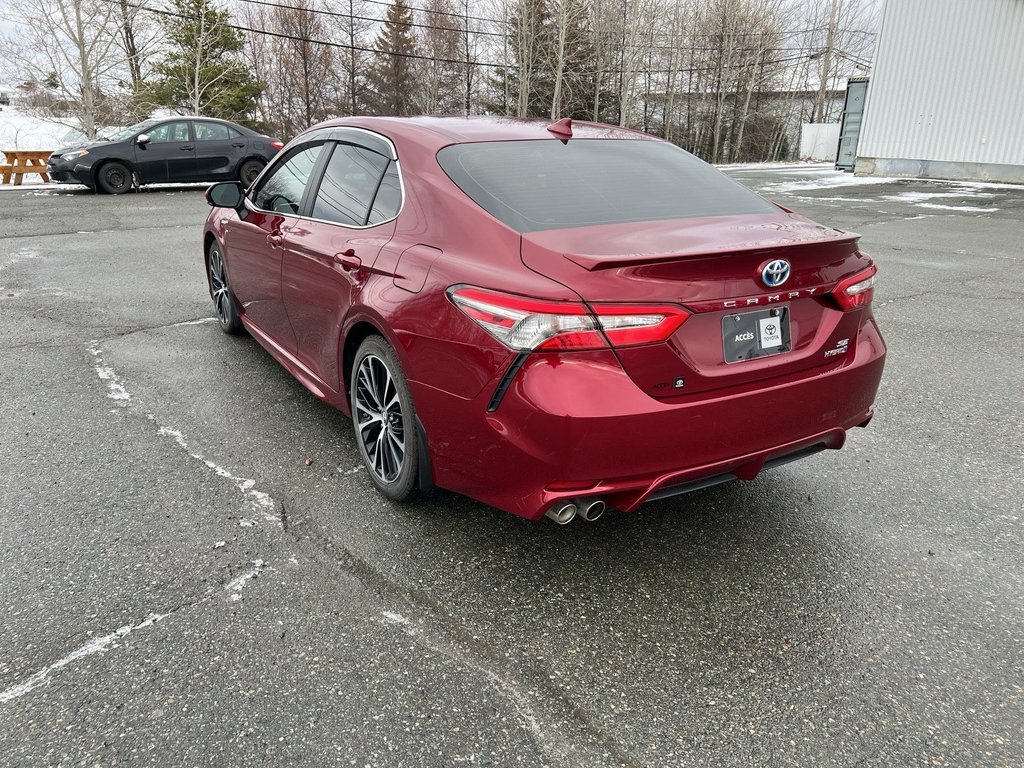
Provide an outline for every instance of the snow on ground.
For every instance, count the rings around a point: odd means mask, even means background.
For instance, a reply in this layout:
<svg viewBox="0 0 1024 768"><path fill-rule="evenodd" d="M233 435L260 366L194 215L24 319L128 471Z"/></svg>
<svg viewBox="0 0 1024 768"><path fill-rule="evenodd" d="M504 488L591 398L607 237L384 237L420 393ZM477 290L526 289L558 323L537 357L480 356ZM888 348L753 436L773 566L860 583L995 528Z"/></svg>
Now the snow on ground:
<svg viewBox="0 0 1024 768"><path fill-rule="evenodd" d="M769 164L748 164L717 167L733 172L738 178L768 197L789 193L802 200L823 202L875 203L885 201L905 203L923 209L972 213L993 213L999 211L999 207L986 207L965 204L955 205L945 203L994 202L1003 196L997 190L1024 190L1020 185L953 180L855 176L850 173L836 170L831 163L804 163L794 164L773 163ZM841 196L845 188L894 185L877 199L864 196ZM929 186L929 191L900 189L908 184ZM765 174L776 174L786 177L778 181L765 181ZM745 178L742 171L758 171L757 179ZM839 195L829 196L809 193L835 190Z"/></svg>
<svg viewBox="0 0 1024 768"><path fill-rule="evenodd" d="M771 162L738 163L728 164L716 164L717 168L728 171L743 170L757 170L763 172L795 173L804 172L819 172L833 170L833 163L825 163L805 161L793 162Z"/></svg>
<svg viewBox="0 0 1024 768"><path fill-rule="evenodd" d="M787 171L789 175L814 175L810 178L769 183L760 187L761 191L769 194L792 193L799 193L813 190L834 189L845 187L880 185L891 184L900 180L892 177L855 176L847 172L837 171L831 166L802 171Z"/></svg>
<svg viewBox="0 0 1024 768"><path fill-rule="evenodd" d="M54 150L79 142L84 138L81 133L65 125L43 120L35 116L27 114L16 107L0 107L0 151L9 149L32 150Z"/></svg>

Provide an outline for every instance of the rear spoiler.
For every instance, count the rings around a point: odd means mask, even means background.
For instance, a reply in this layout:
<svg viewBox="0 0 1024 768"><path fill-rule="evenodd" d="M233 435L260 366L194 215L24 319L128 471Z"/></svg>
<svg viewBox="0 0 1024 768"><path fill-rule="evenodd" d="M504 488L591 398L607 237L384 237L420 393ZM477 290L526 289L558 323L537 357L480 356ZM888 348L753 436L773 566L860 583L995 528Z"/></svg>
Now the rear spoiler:
<svg viewBox="0 0 1024 768"><path fill-rule="evenodd" d="M797 247L841 244L845 243L854 244L861 238L858 233L833 231L837 234L830 236L801 236L796 233L779 232L778 236L710 247L705 243L696 243L691 247L664 253L643 253L594 255L570 253L562 253L564 258L589 271L687 260L719 255Z"/></svg>

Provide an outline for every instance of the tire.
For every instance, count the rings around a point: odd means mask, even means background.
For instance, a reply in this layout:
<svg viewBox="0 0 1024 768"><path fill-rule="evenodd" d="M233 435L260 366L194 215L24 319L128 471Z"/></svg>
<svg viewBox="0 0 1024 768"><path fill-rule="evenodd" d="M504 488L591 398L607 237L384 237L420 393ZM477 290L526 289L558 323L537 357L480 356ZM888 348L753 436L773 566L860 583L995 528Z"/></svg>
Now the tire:
<svg viewBox="0 0 1024 768"><path fill-rule="evenodd" d="M381 336L369 336L360 346L353 361L350 397L355 438L361 457L371 479L381 494L390 499L401 502L412 500L418 495L419 435L416 417L407 383L394 350Z"/></svg>
<svg viewBox="0 0 1024 768"><path fill-rule="evenodd" d="M207 258L207 267L211 293L220 327L226 334L236 335L242 332L243 327L239 317L237 305L229 286L227 274L219 244L213 241L208 249Z"/></svg>
<svg viewBox="0 0 1024 768"><path fill-rule="evenodd" d="M239 168L239 180L244 188L248 188L265 166L264 161L250 159L243 162Z"/></svg>
<svg viewBox="0 0 1024 768"><path fill-rule="evenodd" d="M117 161L113 161L104 164L99 170L97 177L97 188L105 193L114 195L126 193L133 187L133 174L125 164Z"/></svg>

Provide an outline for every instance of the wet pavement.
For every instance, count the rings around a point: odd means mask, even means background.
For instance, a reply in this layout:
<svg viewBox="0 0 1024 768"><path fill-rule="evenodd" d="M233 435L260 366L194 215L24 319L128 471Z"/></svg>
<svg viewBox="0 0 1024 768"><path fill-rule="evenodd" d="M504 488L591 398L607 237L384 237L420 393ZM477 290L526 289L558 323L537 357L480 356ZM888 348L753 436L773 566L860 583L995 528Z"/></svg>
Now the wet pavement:
<svg viewBox="0 0 1024 768"><path fill-rule="evenodd" d="M850 434L847 446L737 482L568 526L522 521L462 497L440 492L411 507L383 501L362 471L348 420L312 397L249 337L228 338L212 323L198 243L206 205L197 189L162 188L115 198L53 187L0 192L0 766L83 765L629 766L860 765L1016 766L1024 762L1024 514L1023 351L1018 337L1024 324L1024 187L852 178L821 165L729 167L730 175L819 222L857 231L882 270L874 308L891 349L873 423Z"/></svg>

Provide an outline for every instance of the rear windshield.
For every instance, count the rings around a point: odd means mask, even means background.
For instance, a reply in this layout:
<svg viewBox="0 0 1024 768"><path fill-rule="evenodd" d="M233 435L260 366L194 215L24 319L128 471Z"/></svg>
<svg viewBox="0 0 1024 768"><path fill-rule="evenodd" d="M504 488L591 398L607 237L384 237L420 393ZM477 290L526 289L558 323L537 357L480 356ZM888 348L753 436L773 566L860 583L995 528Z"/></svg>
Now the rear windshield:
<svg viewBox="0 0 1024 768"><path fill-rule="evenodd" d="M565 144L555 140L537 140L459 144L444 148L436 155L442 168L465 193L496 218L519 232L578 227L591 225L681 218L775 212L775 206L703 161L669 143L643 140L575 139Z"/></svg>

